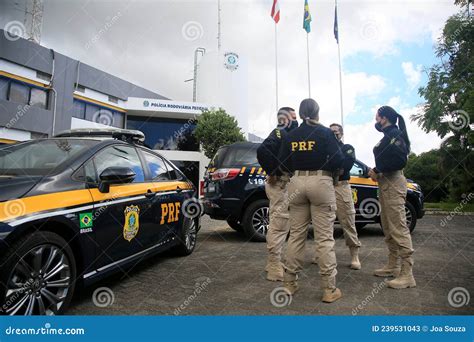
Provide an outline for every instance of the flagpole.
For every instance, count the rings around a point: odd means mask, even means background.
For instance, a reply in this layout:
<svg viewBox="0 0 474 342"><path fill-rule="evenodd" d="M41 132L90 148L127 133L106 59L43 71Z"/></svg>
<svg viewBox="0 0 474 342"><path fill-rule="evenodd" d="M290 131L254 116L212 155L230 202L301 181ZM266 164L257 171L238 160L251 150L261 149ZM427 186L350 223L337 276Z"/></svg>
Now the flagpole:
<svg viewBox="0 0 474 342"><path fill-rule="evenodd" d="M275 25L275 75L276 93L276 110L277 112L279 108L278 105L278 57L277 38L277 23L273 24Z"/></svg>
<svg viewBox="0 0 474 342"><path fill-rule="evenodd" d="M340 40L339 27L338 30L338 36L337 40L338 52L339 72L340 93L340 100L341 120L341 125L343 128L344 124L343 107L343 98L342 79L342 70L341 63L340 44ZM336 12L337 14L337 0L335 0Z"/></svg>
<svg viewBox="0 0 474 342"><path fill-rule="evenodd" d="M307 46L307 60L308 78L308 84L309 98L311 98L311 89L310 72L310 66L309 49L309 34L307 31L307 38L306 36Z"/></svg>

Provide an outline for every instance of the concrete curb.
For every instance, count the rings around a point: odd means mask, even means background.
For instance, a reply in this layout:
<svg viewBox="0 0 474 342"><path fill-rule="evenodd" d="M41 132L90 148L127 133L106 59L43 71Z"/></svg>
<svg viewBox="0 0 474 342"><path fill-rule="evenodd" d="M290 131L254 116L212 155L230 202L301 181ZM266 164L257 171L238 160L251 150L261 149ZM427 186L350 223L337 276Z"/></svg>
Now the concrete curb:
<svg viewBox="0 0 474 342"><path fill-rule="evenodd" d="M452 211L443 211L439 210L425 209L425 215L430 215L449 216L474 216L474 212L455 212L454 210Z"/></svg>

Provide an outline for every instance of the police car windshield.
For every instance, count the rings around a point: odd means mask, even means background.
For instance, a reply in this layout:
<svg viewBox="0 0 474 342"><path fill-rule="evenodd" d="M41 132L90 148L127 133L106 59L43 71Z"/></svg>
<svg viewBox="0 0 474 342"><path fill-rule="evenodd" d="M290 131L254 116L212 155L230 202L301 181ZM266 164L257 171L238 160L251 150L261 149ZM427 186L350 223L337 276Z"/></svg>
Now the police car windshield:
<svg viewBox="0 0 474 342"><path fill-rule="evenodd" d="M85 139L80 140L76 139L51 139L47 140L41 140L28 142L5 147L0 147L0 176L44 176L50 174L52 171L97 143L97 141Z"/></svg>

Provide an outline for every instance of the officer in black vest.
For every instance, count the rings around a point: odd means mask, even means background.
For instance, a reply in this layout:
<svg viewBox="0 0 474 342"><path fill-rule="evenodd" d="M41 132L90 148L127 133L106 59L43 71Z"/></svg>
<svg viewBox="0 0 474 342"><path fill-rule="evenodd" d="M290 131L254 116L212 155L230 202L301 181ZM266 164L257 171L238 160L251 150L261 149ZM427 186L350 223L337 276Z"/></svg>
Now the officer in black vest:
<svg viewBox="0 0 474 342"><path fill-rule="evenodd" d="M298 126L294 109L289 107L281 107L277 115L278 125L263 142L257 151L257 158L261 166L267 174L265 188L266 194L269 200L269 226L266 238L267 242L268 256L266 268L267 276L267 280L274 281L283 281L283 273L284 271L281 259L282 250L289 231L288 194L287 187L289 180L289 172L281 169L281 163L278 157L283 139L290 131Z"/></svg>
<svg viewBox="0 0 474 342"><path fill-rule="evenodd" d="M315 230L316 252L319 263L323 294L322 301L330 303L335 301L342 297L342 293L336 286L337 263L334 248L333 228L336 215L336 202L332 174L342 166L343 157L333 132L328 128L319 123L319 106L314 99L305 99L300 104L299 113L304 122L301 126L291 132L285 137L280 156L285 168L293 172L288 189L288 194L290 206L290 236L288 242L284 278L284 287L291 296L298 290L297 275L302 269L308 226L312 222Z"/></svg>

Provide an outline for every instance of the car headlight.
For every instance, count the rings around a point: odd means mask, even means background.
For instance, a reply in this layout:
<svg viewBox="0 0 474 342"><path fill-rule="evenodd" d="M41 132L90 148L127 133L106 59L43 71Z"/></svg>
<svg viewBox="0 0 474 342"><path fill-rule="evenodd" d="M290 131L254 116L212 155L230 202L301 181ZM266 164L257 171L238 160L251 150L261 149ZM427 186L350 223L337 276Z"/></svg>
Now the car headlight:
<svg viewBox="0 0 474 342"><path fill-rule="evenodd" d="M421 192L421 186L419 184L415 183L408 183L410 184L410 188L413 190L418 191L416 192Z"/></svg>

